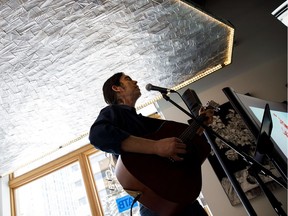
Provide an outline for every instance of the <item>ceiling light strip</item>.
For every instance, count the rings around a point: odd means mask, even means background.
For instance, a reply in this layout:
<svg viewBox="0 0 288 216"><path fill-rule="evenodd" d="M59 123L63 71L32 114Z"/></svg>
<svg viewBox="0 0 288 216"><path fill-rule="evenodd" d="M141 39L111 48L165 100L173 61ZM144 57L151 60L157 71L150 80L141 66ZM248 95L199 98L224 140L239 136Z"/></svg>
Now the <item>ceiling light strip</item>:
<svg viewBox="0 0 288 216"><path fill-rule="evenodd" d="M210 69L200 72L195 76L188 80L172 88L172 89L176 91L194 82L195 82L200 79L218 70L222 68L222 64L221 66L220 64Z"/></svg>
<svg viewBox="0 0 288 216"><path fill-rule="evenodd" d="M222 68L223 66L219 64L214 67L204 71L199 72L197 75L186 81L185 81L178 85L170 89L172 89L176 91L204 77ZM138 106L136 108L137 111L149 105L154 103L163 98L163 96L161 95L157 97L156 97L148 102L143 104L141 104Z"/></svg>
<svg viewBox="0 0 288 216"><path fill-rule="evenodd" d="M224 60L224 64L227 65L231 63L232 59L233 44L234 40L234 29L231 28L230 34L229 34L227 39L228 41L228 47L226 60Z"/></svg>
<svg viewBox="0 0 288 216"><path fill-rule="evenodd" d="M181 0L179 0L179 3L182 4L186 5L188 7L192 10L198 11L198 12L212 20L212 22L215 22L221 25L223 27L228 29L226 30L230 33L228 36L228 46L227 57L225 61L224 62L225 65L227 65L231 63L232 53L233 44L234 38L234 27L228 22L224 20L222 20L218 18L217 19L212 16L214 15L207 14L209 13L203 11L199 8L198 8L194 5L190 5L191 3L187 4L189 3L182 2Z"/></svg>
<svg viewBox="0 0 288 216"><path fill-rule="evenodd" d="M192 11L195 10L202 14L203 15L213 20L213 22L217 22L218 23L224 27L228 28L230 32L233 28L232 26L231 28L231 24L224 20L222 20L218 18L217 19L212 16L214 15L207 13L209 12L205 12L195 5L191 3L187 3L182 1L183 0L179 0L177 1L181 4L183 4L190 8Z"/></svg>

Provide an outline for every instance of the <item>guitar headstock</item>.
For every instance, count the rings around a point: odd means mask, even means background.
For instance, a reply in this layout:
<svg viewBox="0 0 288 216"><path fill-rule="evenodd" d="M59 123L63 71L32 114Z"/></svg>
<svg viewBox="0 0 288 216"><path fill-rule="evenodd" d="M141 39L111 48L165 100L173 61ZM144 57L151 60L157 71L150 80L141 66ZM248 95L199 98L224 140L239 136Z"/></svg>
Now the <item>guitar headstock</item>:
<svg viewBox="0 0 288 216"><path fill-rule="evenodd" d="M215 112L219 111L220 110L219 106L220 106L219 104L212 100L207 102L206 106L203 106L198 96L195 91L191 89L188 89L183 93L182 98L183 100L190 111L192 115L197 116L199 115L199 110L201 114L201 109L212 110Z"/></svg>
<svg viewBox="0 0 288 216"><path fill-rule="evenodd" d="M220 110L219 105L219 104L212 100L207 102L206 106L202 106L200 109L198 114L200 118L203 122L204 124L208 125L212 123L213 121L213 119L214 113Z"/></svg>

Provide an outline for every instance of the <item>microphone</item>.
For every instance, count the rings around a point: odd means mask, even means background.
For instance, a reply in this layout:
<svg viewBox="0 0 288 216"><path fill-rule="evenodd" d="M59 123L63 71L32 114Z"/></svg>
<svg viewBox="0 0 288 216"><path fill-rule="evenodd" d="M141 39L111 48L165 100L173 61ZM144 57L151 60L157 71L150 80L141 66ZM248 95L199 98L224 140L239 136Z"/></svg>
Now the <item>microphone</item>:
<svg viewBox="0 0 288 216"><path fill-rule="evenodd" d="M175 92L177 92L171 89L161 87L155 86L149 83L149 84L146 85L146 90L148 91L152 91L150 90L155 91L160 91L158 92L166 94L170 92L170 93Z"/></svg>

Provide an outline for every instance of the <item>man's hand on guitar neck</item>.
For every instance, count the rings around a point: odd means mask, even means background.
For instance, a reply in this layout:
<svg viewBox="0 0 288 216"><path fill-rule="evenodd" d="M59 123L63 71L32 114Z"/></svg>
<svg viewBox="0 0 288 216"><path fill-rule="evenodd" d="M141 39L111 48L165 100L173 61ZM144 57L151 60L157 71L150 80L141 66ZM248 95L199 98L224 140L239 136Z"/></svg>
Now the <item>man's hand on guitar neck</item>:
<svg viewBox="0 0 288 216"><path fill-rule="evenodd" d="M180 157L179 158L178 154L185 154L187 153L186 148L186 144L185 144L179 139L175 137L166 138L157 140L153 140L140 137L133 136L129 136L128 138L123 141L121 146L123 151L130 152L148 154L155 154L159 156L168 158L175 161L180 161L184 159Z"/></svg>

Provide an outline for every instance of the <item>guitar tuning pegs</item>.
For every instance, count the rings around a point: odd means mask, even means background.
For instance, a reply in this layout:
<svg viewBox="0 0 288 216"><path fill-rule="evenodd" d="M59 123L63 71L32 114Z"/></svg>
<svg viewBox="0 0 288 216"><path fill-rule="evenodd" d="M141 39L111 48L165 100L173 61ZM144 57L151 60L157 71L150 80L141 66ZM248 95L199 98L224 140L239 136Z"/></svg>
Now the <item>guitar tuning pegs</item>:
<svg viewBox="0 0 288 216"><path fill-rule="evenodd" d="M220 105L214 101L212 100L210 101L208 101L206 106L209 108L214 109L214 111L218 112L220 109L219 105L220 107Z"/></svg>

